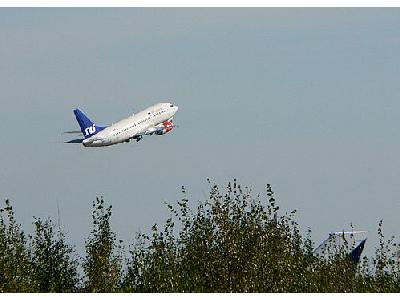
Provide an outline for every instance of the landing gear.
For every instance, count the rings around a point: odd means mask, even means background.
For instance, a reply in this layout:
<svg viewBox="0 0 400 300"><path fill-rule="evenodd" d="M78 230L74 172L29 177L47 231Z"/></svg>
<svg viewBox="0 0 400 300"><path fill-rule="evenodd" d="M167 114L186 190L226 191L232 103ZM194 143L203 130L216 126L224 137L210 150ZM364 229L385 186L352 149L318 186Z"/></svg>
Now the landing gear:
<svg viewBox="0 0 400 300"><path fill-rule="evenodd" d="M143 135L138 135L140 136L136 136L135 138L138 143L143 137L141 136Z"/></svg>

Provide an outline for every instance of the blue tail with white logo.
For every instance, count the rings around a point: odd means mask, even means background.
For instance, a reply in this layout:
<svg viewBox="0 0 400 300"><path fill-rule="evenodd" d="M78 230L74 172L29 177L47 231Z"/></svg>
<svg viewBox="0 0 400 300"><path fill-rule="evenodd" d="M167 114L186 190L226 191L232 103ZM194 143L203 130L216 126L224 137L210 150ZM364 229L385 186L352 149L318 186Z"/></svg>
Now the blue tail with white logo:
<svg viewBox="0 0 400 300"><path fill-rule="evenodd" d="M107 127L108 126L98 126L85 115L81 110L75 108L74 112L76 119L80 126L82 134L83 134L85 138L88 138L96 134Z"/></svg>

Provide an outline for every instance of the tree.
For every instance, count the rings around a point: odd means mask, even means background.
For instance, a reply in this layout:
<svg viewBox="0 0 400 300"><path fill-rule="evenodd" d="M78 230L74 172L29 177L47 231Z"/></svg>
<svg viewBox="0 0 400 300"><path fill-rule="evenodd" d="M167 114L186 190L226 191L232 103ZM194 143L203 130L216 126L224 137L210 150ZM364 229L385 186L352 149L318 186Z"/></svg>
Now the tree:
<svg viewBox="0 0 400 300"><path fill-rule="evenodd" d="M83 267L86 278L84 286L84 290L88 292L114 292L118 291L122 272L122 264L121 245L116 243L116 234L111 230L110 221L112 206L105 208L103 198L96 198L96 200L93 204L93 211L92 215L93 223L93 228L85 246L86 250L86 257L83 263Z"/></svg>
<svg viewBox="0 0 400 300"><path fill-rule="evenodd" d="M171 214L162 228L154 224L151 235L141 234L131 249L131 257L123 283L124 290L138 292L347 292L400 291L400 287L396 273L400 264L393 263L393 256L387 256L393 245L390 241L378 251L376 264L378 272L376 276L364 271L363 265L358 266L350 259L347 245L334 252L326 259L314 255L310 229L306 238L301 237L299 226L294 218L295 210L290 213L281 213L274 196L271 186L267 184L266 199L254 196L250 189L241 187L235 180L222 189L217 184L212 184L209 199L199 203L194 210L190 208L185 188L182 187L183 198L174 206L168 205ZM389 272L383 277L379 274L384 265Z"/></svg>
<svg viewBox="0 0 400 300"><path fill-rule="evenodd" d="M271 187L267 185L267 200L265 205L258 197L253 197L249 188L243 189L235 180L222 191L216 184L212 185L209 200L199 204L196 210L192 211L189 207L185 189L181 189L185 197L177 203L177 209L170 205L171 216L162 230L153 225L153 236L142 235L143 242L133 247L131 261L124 282L132 291L159 292L183 292L187 291L202 292L245 292L296 291L296 285L304 268L305 258L302 239L292 215L278 215L279 208L276 204ZM180 224L175 229L175 223Z"/></svg>
<svg viewBox="0 0 400 300"><path fill-rule="evenodd" d="M0 292L30 292L35 291L36 285L34 277L33 269L30 262L30 254L24 233L19 224L17 224L14 216L14 212L9 200L5 200L5 207L0 210Z"/></svg>
<svg viewBox="0 0 400 300"><path fill-rule="evenodd" d="M72 292L76 290L79 280L77 272L78 263L72 247L66 243L64 235L60 229L56 234L54 231L54 226L50 220L43 221L40 219L36 219L34 223L35 225L35 234L32 238L31 244L32 254L31 260L33 265L34 275L40 292Z"/></svg>
<svg viewBox="0 0 400 300"><path fill-rule="evenodd" d="M280 210L271 187L267 185L265 197L254 195L250 188L240 186L234 179L223 188L210 182L210 197L202 202L192 203L187 197L186 189L182 186L182 198L174 204L166 204L171 215L162 226L154 224L150 234L138 234L130 250L130 257L126 265L123 259L122 241L117 240L110 223L113 207L105 205L103 198L95 198L92 211L93 227L86 242L86 255L82 262L84 277L78 275L79 262L72 246L67 244L63 233L49 220L34 219L35 231L26 241L22 228L15 220L13 209L8 200L4 208L0 209L0 292L68 292L75 291L98 292L317 292L400 292L400 246L394 242L394 236L388 240L384 238L381 221L378 227L379 245L372 259L365 257L358 263L350 257L348 243L344 239L344 246L328 245L321 256L315 255L310 228L305 238L301 235L299 225L295 219L295 210L289 213Z"/></svg>

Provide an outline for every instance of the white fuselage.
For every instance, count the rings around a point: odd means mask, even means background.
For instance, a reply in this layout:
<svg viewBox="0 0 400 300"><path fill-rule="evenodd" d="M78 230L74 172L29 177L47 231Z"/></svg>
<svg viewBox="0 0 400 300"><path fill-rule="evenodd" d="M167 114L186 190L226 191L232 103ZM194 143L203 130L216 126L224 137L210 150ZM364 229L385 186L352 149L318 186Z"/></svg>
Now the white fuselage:
<svg viewBox="0 0 400 300"><path fill-rule="evenodd" d="M141 136L150 132L158 125L166 121L171 120L178 109L178 107L170 103L159 103L118 122L108 127L96 134L88 138L83 140L83 145L86 147L98 147L107 146L123 142L126 142L133 138Z"/></svg>

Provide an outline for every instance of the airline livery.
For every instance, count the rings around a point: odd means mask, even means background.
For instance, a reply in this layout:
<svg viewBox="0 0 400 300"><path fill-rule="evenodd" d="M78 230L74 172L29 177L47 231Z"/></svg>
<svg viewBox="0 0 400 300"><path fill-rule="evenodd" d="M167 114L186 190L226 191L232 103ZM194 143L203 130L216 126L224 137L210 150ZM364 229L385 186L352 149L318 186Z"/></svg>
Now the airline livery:
<svg viewBox="0 0 400 300"><path fill-rule="evenodd" d="M175 126L172 121L173 117L179 108L175 105L170 103L159 103L157 104L130 116L129 117L109 126L103 126L97 125L88 118L81 110L77 109L74 110L75 117L80 126L81 130L79 131L70 131L65 133L82 133L84 138L74 139L65 143L80 143L87 147L100 147L113 145L119 143L128 142L132 139L134 139L138 142L142 139L144 135L163 135L171 131Z"/></svg>

